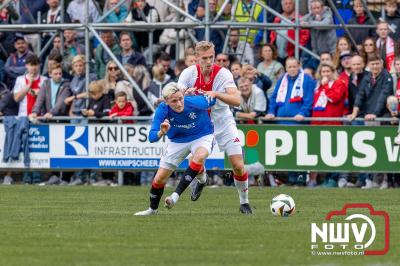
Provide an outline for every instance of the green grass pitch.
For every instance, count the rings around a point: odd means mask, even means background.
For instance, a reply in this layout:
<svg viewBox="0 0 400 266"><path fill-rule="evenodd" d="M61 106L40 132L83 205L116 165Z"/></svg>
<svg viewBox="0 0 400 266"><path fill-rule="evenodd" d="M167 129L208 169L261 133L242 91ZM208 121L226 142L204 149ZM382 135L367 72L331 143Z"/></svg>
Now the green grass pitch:
<svg viewBox="0 0 400 266"><path fill-rule="evenodd" d="M399 190L384 190L336 189L328 190L324 189L264 188L250 188L250 199L255 213L251 216L240 215L238 211L238 197L235 188L206 188L198 202L191 202L188 193L184 194L178 204L171 210L165 210L162 206L158 215L149 217L134 217L133 213L148 207L148 187L42 187L17 185L0 187L0 265L178 265L399 265L400 243L400 225ZM310 251L310 227L312 222L321 222L329 211L342 208L343 204L363 202L372 204L377 210L386 210L391 217L390 252L383 256L311 256ZM272 197L282 192L290 195L295 199L297 212L294 216L287 218L273 217L267 206ZM172 189L167 189L163 196L171 193Z"/></svg>

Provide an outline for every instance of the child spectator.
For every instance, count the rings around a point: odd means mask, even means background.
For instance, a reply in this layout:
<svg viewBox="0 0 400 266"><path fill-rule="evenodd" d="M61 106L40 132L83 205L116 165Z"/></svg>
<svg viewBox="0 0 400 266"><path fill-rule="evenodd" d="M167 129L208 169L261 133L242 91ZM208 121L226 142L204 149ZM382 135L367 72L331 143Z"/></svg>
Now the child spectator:
<svg viewBox="0 0 400 266"><path fill-rule="evenodd" d="M396 41L400 39L400 15L398 11L398 7L397 0L387 0L385 4L385 11L386 13L385 20L388 24L391 31L389 35L392 38Z"/></svg>
<svg viewBox="0 0 400 266"><path fill-rule="evenodd" d="M114 107L111 110L109 116L110 118L128 116L132 116L134 111L134 108L130 102L128 102L126 93L122 91L116 93L115 98L116 99ZM133 121L124 121L124 123L133 123Z"/></svg>
<svg viewBox="0 0 400 266"><path fill-rule="evenodd" d="M81 110L83 116L91 117L96 116L94 117L100 118L106 116L108 116L110 111L110 101L108 95L104 94L104 88L101 84L100 82L94 81L90 83L89 88L89 101L88 108L86 109Z"/></svg>
<svg viewBox="0 0 400 266"><path fill-rule="evenodd" d="M363 5L361 1L362 0L355 0L354 2L353 9L354 15L348 22L348 24L353 25L355 24L360 25L371 25L373 24L370 18L366 13ZM366 28L349 28L349 30L351 34L357 45L357 49L360 50L362 49L362 42L368 37L374 36L373 35L373 30L371 27L370 29Z"/></svg>
<svg viewBox="0 0 400 266"><path fill-rule="evenodd" d="M16 80L15 85L13 90L15 102L19 103L19 109L18 116L27 116L32 113L33 106L35 105L36 100L39 90L43 83L47 78L39 75L40 66L40 62L39 58L35 55L30 55L25 62L25 66L27 70L27 74L19 76Z"/></svg>

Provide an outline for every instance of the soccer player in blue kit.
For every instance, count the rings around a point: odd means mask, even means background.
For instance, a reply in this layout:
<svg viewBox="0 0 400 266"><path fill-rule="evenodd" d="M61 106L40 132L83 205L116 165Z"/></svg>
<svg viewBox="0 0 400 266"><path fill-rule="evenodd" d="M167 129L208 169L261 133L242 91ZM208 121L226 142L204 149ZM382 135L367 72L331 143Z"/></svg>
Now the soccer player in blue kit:
<svg viewBox="0 0 400 266"><path fill-rule="evenodd" d="M166 134L171 141L164 150L160 162L160 166L153 180L150 191L150 208L146 210L134 213L139 216L156 214L167 180L173 172L187 156L191 153L193 156L188 168L185 171L175 191L171 196L166 198L166 207L171 208L177 201L179 197L195 177L204 170L204 163L209 154L211 154L215 141L213 136L214 128L208 113L208 109L214 105L216 100L206 95L190 96L184 96L183 91L179 89L177 84L172 82L166 85L162 91L162 95L165 101L160 104L156 111L149 134L149 142L156 142Z"/></svg>

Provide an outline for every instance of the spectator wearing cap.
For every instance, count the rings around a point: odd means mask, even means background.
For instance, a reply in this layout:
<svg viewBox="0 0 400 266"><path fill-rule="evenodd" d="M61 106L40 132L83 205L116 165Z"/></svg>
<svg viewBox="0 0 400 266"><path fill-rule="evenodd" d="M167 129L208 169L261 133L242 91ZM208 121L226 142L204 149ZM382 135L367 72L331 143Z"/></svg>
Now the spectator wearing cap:
<svg viewBox="0 0 400 266"><path fill-rule="evenodd" d="M32 54L28 48L28 44L22 35L16 35L14 42L14 46L17 52L11 54L8 58L5 65L4 69L6 74L6 82L9 87L13 87L17 77L23 75L26 71L25 63L28 56Z"/></svg>
<svg viewBox="0 0 400 266"><path fill-rule="evenodd" d="M349 98L348 92L349 80L351 73L351 59L352 57L350 52L348 51L342 51L339 58L340 60L340 65L339 70L340 70L338 78L338 80L341 80L345 85L346 91L345 89L344 107L344 111L343 115L348 113L349 103L348 96Z"/></svg>
<svg viewBox="0 0 400 266"><path fill-rule="evenodd" d="M347 51L351 51L351 45L350 40L345 36L341 36L343 37L339 37L336 44L336 49L334 54L333 55L333 65L337 68L335 69L340 70L340 58L339 58L342 52Z"/></svg>

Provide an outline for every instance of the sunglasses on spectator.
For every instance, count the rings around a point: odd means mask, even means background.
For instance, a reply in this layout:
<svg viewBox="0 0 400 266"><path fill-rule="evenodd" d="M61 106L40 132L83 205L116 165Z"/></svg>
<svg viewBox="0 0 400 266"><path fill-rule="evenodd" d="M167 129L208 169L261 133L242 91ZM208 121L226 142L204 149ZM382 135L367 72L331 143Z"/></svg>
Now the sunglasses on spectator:
<svg viewBox="0 0 400 266"><path fill-rule="evenodd" d="M118 67L108 67L108 70L111 71L117 71L118 69Z"/></svg>
<svg viewBox="0 0 400 266"><path fill-rule="evenodd" d="M364 46L374 46L374 44L372 43L365 43Z"/></svg>

